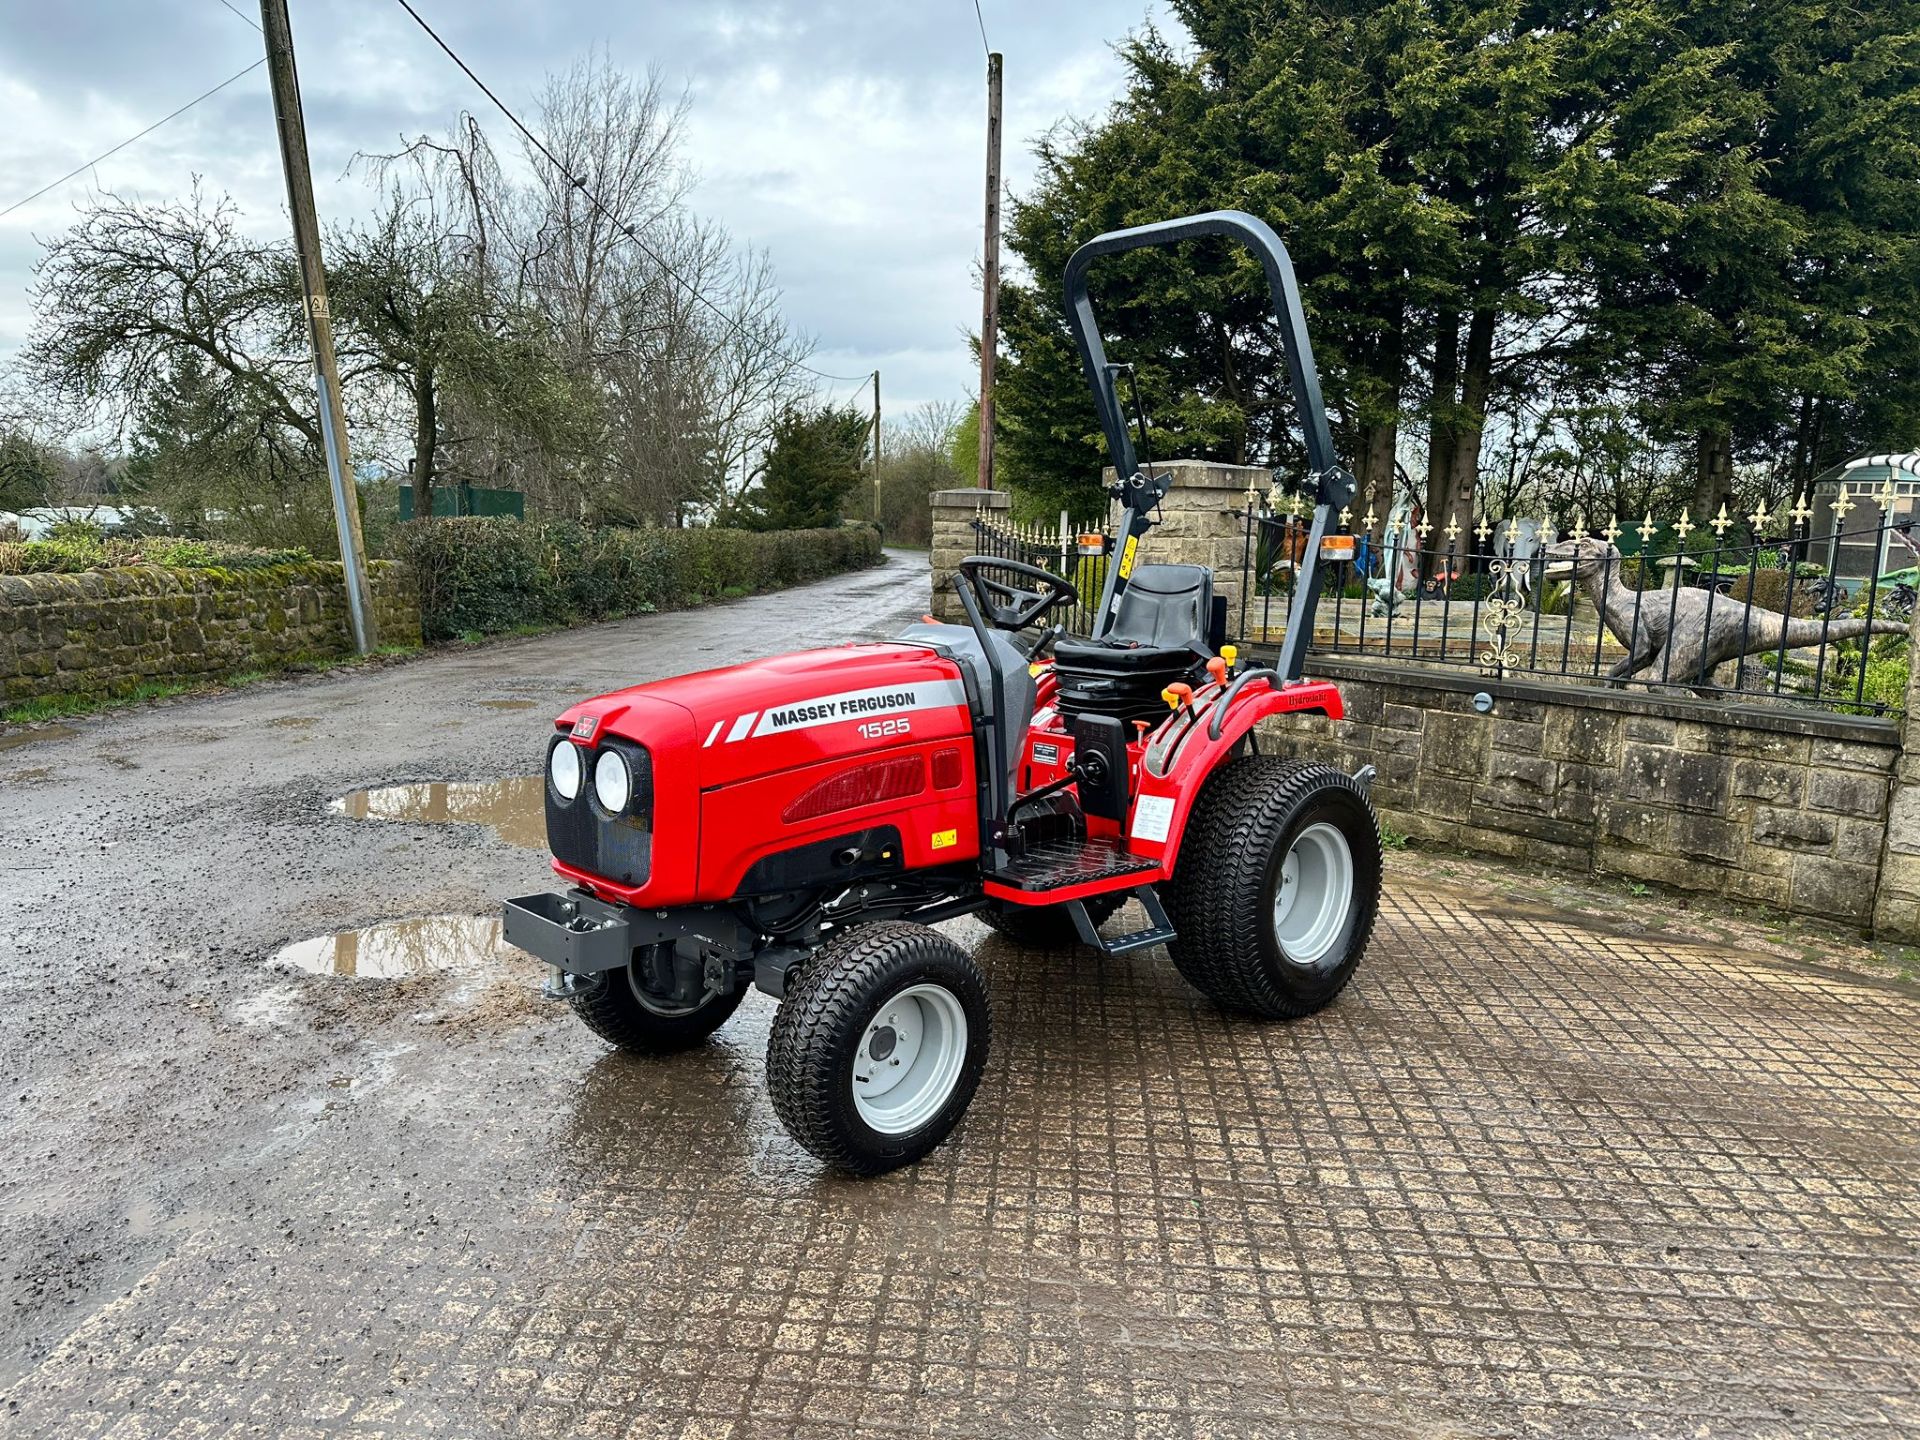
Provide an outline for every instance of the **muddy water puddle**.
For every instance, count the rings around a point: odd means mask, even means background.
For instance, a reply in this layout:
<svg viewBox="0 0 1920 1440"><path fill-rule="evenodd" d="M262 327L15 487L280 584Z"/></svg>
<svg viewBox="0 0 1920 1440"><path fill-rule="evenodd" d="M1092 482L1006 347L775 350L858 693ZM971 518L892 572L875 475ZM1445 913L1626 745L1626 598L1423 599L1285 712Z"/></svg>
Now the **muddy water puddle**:
<svg viewBox="0 0 1920 1440"><path fill-rule="evenodd" d="M359 982L438 981L420 993L427 1006L408 1017L422 1025L518 1023L538 1010L542 968L531 957L503 943L498 916L436 915L382 923L301 940L280 948L268 961L269 967L297 971L357 990ZM305 1005L298 985L275 985L231 1008L232 1018L251 1029L297 1026Z"/></svg>
<svg viewBox="0 0 1920 1440"><path fill-rule="evenodd" d="M298 941L277 951L271 963L321 976L373 980L399 980L434 974L490 975L504 972L511 963L501 941L501 922L497 916L443 915L388 922Z"/></svg>
<svg viewBox="0 0 1920 1440"><path fill-rule="evenodd" d="M68 726L55 724L38 726L6 733L0 733L0 753L39 741L63 740L74 736L79 732Z"/></svg>
<svg viewBox="0 0 1920 1440"><path fill-rule="evenodd" d="M464 782L420 782L355 791L331 803L332 809L353 819L403 821L422 823L469 823L485 825L506 842L533 850L546 850L543 780L540 776L520 776L500 780Z"/></svg>

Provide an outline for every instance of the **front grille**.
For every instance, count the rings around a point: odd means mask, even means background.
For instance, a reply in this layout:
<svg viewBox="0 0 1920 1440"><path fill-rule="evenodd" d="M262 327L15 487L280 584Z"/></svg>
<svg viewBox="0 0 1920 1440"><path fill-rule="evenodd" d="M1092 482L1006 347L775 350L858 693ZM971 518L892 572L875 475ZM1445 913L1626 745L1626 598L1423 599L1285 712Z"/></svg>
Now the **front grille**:
<svg viewBox="0 0 1920 1440"><path fill-rule="evenodd" d="M586 776L580 795L568 802L554 789L550 777L545 787L545 812L549 846L555 858L572 867L629 887L644 884L650 872L653 783L650 755L646 748L626 740L609 740L583 755ZM626 813L616 816L606 811L595 796L591 776L601 753L607 749L617 750L627 762L633 776L633 796ZM574 744L564 735L556 737L555 744Z"/></svg>

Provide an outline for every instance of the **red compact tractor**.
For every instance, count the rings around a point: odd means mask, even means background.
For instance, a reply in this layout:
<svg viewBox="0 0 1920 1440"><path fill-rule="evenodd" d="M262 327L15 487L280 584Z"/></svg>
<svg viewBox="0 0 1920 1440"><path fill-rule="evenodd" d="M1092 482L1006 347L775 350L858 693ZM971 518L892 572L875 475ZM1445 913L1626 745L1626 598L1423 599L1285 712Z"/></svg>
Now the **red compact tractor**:
<svg viewBox="0 0 1920 1440"><path fill-rule="evenodd" d="M572 888L506 901L504 936L557 969L552 986L599 1036L629 1051L652 1055L695 1045L724 1023L753 984L780 1000L766 1057L770 1096L792 1137L823 1160L854 1173L878 1173L918 1159L943 1141L971 1101L987 1060L991 1016L981 969L932 923L973 912L1017 946L1083 945L1113 956L1164 945L1181 975L1223 1007L1265 1018L1299 1017L1329 1004L1348 982L1371 936L1382 870L1367 767L1358 774L1257 752L1255 723L1279 712L1343 713L1337 689L1299 678L1317 597L1316 564L1332 515L1351 500L1354 479L1335 463L1292 269L1278 237L1255 217L1220 212L1099 236L1074 254L1065 273L1068 309L1114 466L1125 517L1089 639L1065 637L1047 614L1078 597L1068 581L1035 566L977 556L963 562L957 589L967 624L913 624L889 641L793 654L621 690L561 714L546 751L546 819L554 869ZM1278 659L1264 667L1222 645L1226 610L1203 567L1141 563L1138 552L1168 480L1138 463L1087 292L1086 267L1102 255L1205 235L1234 236L1258 254L1270 283L1317 502ZM1099 928L1134 898L1146 926L1116 935Z"/></svg>

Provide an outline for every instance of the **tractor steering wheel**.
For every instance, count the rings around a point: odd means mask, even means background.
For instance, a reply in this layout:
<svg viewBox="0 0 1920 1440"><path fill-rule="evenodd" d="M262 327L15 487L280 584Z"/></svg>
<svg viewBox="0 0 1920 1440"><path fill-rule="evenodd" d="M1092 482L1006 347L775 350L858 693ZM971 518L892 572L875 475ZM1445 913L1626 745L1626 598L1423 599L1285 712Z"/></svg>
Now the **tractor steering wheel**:
<svg viewBox="0 0 1920 1440"><path fill-rule="evenodd" d="M1056 604L1075 604L1079 593L1071 583L1038 566L990 556L976 555L961 559L958 569L978 601L982 613L995 627L1010 631L1023 630ZM1041 582L1044 588L1039 590L1022 589L982 573L988 569L1003 571Z"/></svg>

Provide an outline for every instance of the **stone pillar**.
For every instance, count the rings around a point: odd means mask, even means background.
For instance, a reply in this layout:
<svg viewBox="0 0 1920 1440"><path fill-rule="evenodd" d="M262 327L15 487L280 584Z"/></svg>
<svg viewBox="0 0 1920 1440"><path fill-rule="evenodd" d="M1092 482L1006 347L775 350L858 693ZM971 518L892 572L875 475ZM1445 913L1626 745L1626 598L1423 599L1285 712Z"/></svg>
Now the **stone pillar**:
<svg viewBox="0 0 1920 1440"><path fill-rule="evenodd" d="M1894 766L1873 911L1873 931L1878 938L1920 942L1920 609L1917 610L1909 632L1909 681L1906 692L1900 754Z"/></svg>
<svg viewBox="0 0 1920 1440"><path fill-rule="evenodd" d="M1012 502L1007 492L968 488L937 491L931 494L931 540L930 544L931 596L930 613L945 623L964 623L965 617L952 586L959 561L979 551L973 521L988 516L1005 522Z"/></svg>
<svg viewBox="0 0 1920 1440"><path fill-rule="evenodd" d="M1154 471L1170 473L1171 482L1161 507L1162 519L1143 541L1137 563L1186 563L1202 565L1213 570L1215 594L1227 597L1227 630L1231 636L1240 630L1242 582L1246 551L1245 511L1249 486L1264 496L1273 478L1267 468L1184 460L1155 464ZM1103 474L1104 484L1113 484L1114 472L1110 467Z"/></svg>

